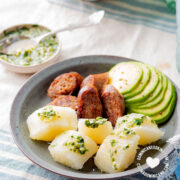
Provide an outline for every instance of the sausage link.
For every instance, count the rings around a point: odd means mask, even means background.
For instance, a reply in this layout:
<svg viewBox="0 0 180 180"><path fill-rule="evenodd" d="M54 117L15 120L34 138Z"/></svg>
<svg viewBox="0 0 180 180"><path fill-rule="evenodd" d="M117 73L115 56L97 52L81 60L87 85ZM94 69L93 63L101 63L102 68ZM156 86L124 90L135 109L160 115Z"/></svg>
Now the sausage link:
<svg viewBox="0 0 180 180"><path fill-rule="evenodd" d="M81 88L78 95L78 114L79 118L92 118L101 117L103 112L102 104L100 98L99 99L99 94L96 87L92 86L85 86Z"/></svg>
<svg viewBox="0 0 180 180"><path fill-rule="evenodd" d="M75 110L76 112L78 108L78 102L77 97L69 95L62 95L60 96L55 99L50 103L48 104L51 105L65 107L69 107Z"/></svg>
<svg viewBox="0 0 180 180"><path fill-rule="evenodd" d="M81 87L88 85L95 86L100 93L104 85L108 83L109 75L107 71L106 73L94 74L87 76L83 81L81 85Z"/></svg>
<svg viewBox="0 0 180 180"><path fill-rule="evenodd" d="M80 86L83 80L83 78L79 73L75 72L69 72L76 77L78 82L78 86Z"/></svg>
<svg viewBox="0 0 180 180"><path fill-rule="evenodd" d="M103 103L104 111L107 117L114 127L116 123L118 117L123 116L123 115L125 111L125 104L123 96L119 93L115 87L111 85L107 85L105 86L104 87L101 95L102 103Z"/></svg>
<svg viewBox="0 0 180 180"><path fill-rule="evenodd" d="M69 72L71 73L66 73L62 74L54 79L54 80L51 84L48 90L48 96L52 99L54 99L61 95L70 95L72 94L79 89L81 83L83 79L83 77L79 74L76 72Z"/></svg>

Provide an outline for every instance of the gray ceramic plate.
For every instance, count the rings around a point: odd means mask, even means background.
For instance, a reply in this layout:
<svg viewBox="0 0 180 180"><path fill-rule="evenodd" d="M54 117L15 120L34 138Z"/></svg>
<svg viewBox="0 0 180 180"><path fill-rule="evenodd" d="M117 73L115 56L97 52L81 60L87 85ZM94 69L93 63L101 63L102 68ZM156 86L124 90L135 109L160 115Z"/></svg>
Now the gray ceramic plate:
<svg viewBox="0 0 180 180"><path fill-rule="evenodd" d="M130 176L134 175L139 172L138 168L136 166L136 161L125 171L120 173L110 174L103 174L95 168L95 170L91 160L85 164L84 170L77 171L54 162L49 153L47 148L48 144L44 142L34 141L29 138L29 134L26 123L26 120L29 114L30 114L35 110L45 105L51 101L46 95L47 89L54 78L60 74L72 71L76 71L85 76L89 74L95 73L99 73L108 71L112 66L122 61L129 61L130 59L120 57L108 56L85 56L83 57L78 57L54 64L36 74L26 82L17 95L13 103L11 111L10 123L13 135L16 143L23 153L31 160L35 163L44 168L58 174L63 175L74 178L85 179L110 179ZM176 107L172 117L168 122L161 127L165 133L163 140L156 142L155 144L163 148L164 153L159 154L156 152L152 152L150 156L157 156L162 159L168 154L172 151L172 147L168 145L165 141L170 137L180 132L180 112L177 110L180 109L180 102L178 98ZM141 162L143 170L147 168L144 159ZM180 97L180 91L176 88L177 92L177 96Z"/></svg>

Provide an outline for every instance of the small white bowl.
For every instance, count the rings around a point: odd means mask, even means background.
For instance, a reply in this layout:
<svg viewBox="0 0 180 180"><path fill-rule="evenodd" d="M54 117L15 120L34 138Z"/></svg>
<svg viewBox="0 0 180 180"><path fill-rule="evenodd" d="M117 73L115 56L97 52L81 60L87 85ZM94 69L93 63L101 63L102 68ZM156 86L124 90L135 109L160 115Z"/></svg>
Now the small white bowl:
<svg viewBox="0 0 180 180"><path fill-rule="evenodd" d="M42 69L54 63L58 58L60 54L61 48L61 42L60 42L58 37L55 38L58 40L58 47L56 51L49 59L42 63L37 65L33 65L27 66L16 65L9 63L5 61L0 58L0 63L2 63L6 68L7 69L14 72L18 73L31 74L41 70ZM10 27L6 29L1 32L0 33L0 37L1 39L4 35L4 31L8 32L14 30L21 28L25 26L25 27L29 28L33 26L33 24L20 24L22 25L18 25ZM45 29L50 30L50 29L44 26L38 24L38 26Z"/></svg>

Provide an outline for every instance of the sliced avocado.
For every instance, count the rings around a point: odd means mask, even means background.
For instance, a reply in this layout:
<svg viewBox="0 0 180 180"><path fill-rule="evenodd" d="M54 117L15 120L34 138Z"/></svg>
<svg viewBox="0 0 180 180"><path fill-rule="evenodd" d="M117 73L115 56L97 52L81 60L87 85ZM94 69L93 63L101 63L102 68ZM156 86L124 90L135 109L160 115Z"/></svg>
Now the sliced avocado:
<svg viewBox="0 0 180 180"><path fill-rule="evenodd" d="M163 110L163 111L156 114L152 116L150 116L158 125L163 123L167 121L170 117L171 116L175 106L176 102L176 96L175 87L174 89L173 96L170 103L167 108Z"/></svg>
<svg viewBox="0 0 180 180"><path fill-rule="evenodd" d="M109 84L112 84L119 92L123 94L131 92L138 84L141 79L143 75L143 71L141 66L136 63L126 62L121 62L110 69L109 74Z"/></svg>
<svg viewBox="0 0 180 180"><path fill-rule="evenodd" d="M140 109L149 108L154 106L158 104L163 100L164 96L165 93L167 89L168 81L165 75L161 75L161 83L159 83L156 89L151 95L150 97L143 102L143 104L132 104L132 108L135 107L136 109ZM161 92L156 91L158 88L160 91ZM159 86L161 87L163 88L159 88ZM151 100L151 101L148 100L152 99Z"/></svg>
<svg viewBox="0 0 180 180"><path fill-rule="evenodd" d="M163 99L160 103L155 106L152 107L147 109L142 109L130 108L132 112L138 113L151 116L156 114L162 111L168 106L170 101L171 101L173 94L174 90L173 92L173 86L171 82L171 81L168 80L168 86Z"/></svg>
<svg viewBox="0 0 180 180"><path fill-rule="evenodd" d="M150 68L151 72L151 77L148 83L142 92L135 96L126 100L125 99L125 103L128 104L126 105L134 103L141 102L148 98L150 94L154 92L158 84L158 83L160 80L158 72L155 68L149 65L147 66Z"/></svg>
<svg viewBox="0 0 180 180"><path fill-rule="evenodd" d="M143 76L141 80L139 82L137 87L136 85L136 88L132 89L134 90L124 95L124 98L127 99L132 97L138 94L143 91L143 90L149 81L150 80L151 72L148 66L142 63L133 62L133 63L137 63L138 64L142 67L143 71Z"/></svg>

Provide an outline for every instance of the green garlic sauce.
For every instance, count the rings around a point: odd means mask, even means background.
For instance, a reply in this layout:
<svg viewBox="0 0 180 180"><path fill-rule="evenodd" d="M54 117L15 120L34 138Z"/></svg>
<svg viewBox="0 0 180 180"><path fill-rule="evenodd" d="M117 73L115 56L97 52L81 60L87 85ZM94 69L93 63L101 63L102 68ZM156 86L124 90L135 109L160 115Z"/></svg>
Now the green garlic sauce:
<svg viewBox="0 0 180 180"><path fill-rule="evenodd" d="M36 45L29 49L19 51L11 52L12 56L2 55L0 55L0 58L5 61L12 64L16 65L27 66L37 65L42 63L48 60L57 50L58 46L58 42L55 35L53 35L44 39L37 45ZM37 25L33 25L33 26L29 28L25 27L12 31L8 32L5 31L4 33L4 37L0 39L1 40L8 37L15 37L20 35L23 36L29 36L27 37L33 38L49 32L49 31ZM2 45L0 45L0 52L2 49Z"/></svg>

